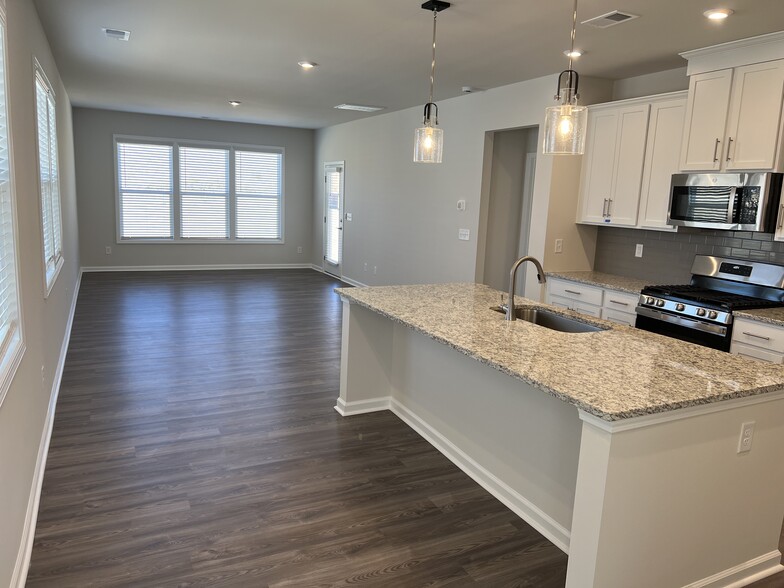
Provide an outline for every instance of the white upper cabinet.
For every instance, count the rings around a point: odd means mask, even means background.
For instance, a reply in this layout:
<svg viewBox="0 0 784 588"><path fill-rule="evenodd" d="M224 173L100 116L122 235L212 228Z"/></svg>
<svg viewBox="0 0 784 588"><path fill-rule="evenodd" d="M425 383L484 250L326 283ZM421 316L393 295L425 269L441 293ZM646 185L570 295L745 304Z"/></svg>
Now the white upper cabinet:
<svg viewBox="0 0 784 588"><path fill-rule="evenodd" d="M784 31L686 52L680 55L689 61L687 71L690 78L688 102L680 164L682 171L703 171L707 172L784 171L784 159L782 155L782 109L784 105Z"/></svg>
<svg viewBox="0 0 784 588"><path fill-rule="evenodd" d="M770 62L742 67L735 69L727 132L727 144L724 161L726 170L752 170L775 169L777 161L781 126L782 104L784 97L784 60Z"/></svg>
<svg viewBox="0 0 784 588"><path fill-rule="evenodd" d="M680 148L686 111L686 97L682 97L664 101L652 103L649 122L638 221L638 227L647 229L674 231L676 228L667 224L671 177L679 169Z"/></svg>
<svg viewBox="0 0 784 588"><path fill-rule="evenodd" d="M578 222L631 226L636 224L646 139L649 103L614 106L606 105L589 109L586 150L583 161Z"/></svg>
<svg viewBox="0 0 784 588"><path fill-rule="evenodd" d="M691 76L685 126L683 135L681 170L710 171L721 169L723 146L732 85L732 69Z"/></svg>

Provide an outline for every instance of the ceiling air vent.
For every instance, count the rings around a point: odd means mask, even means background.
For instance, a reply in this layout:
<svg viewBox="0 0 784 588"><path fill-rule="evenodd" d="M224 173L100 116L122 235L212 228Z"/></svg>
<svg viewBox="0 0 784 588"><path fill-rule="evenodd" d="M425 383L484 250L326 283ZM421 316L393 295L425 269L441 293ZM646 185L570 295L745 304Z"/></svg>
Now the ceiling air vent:
<svg viewBox="0 0 784 588"><path fill-rule="evenodd" d="M103 32L108 38L121 41L128 41L131 33L128 31L118 29L108 28L102 28Z"/></svg>
<svg viewBox="0 0 784 588"><path fill-rule="evenodd" d="M638 18L640 16L615 10L608 13L583 21L582 24L592 26L598 28L606 28Z"/></svg>
<svg viewBox="0 0 784 588"><path fill-rule="evenodd" d="M334 107L335 109L348 110L362 112L374 112L383 110L387 107L353 104L341 104Z"/></svg>

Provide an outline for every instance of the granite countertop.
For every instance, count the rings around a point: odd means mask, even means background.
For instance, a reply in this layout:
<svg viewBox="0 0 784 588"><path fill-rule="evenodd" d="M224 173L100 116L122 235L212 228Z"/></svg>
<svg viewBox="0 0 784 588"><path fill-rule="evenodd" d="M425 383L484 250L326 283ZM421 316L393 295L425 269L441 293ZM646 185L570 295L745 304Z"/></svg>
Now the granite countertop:
<svg viewBox="0 0 784 588"><path fill-rule="evenodd" d="M639 294L642 289L646 286L651 285L651 282L634 278L625 277L601 272L589 271L567 271L565 272L546 272L547 277L559 278L591 285L634 294Z"/></svg>
<svg viewBox="0 0 784 588"><path fill-rule="evenodd" d="M784 367L760 362L751 362L729 354L644 331L593 318L518 297L516 303L548 308L556 313L573 317L583 322L608 327L606 331L587 333L562 333L522 321L506 322L503 315L489 308L499 303L501 293L482 284L452 284L399 286L335 289L340 296L422 333L500 371L525 382L604 420L613 421L770 392L784 388Z"/></svg>
<svg viewBox="0 0 784 588"><path fill-rule="evenodd" d="M733 315L738 318L748 319L766 323L781 327L784 327L784 308L778 307L780 308L772 308L755 310L739 311L733 311Z"/></svg>

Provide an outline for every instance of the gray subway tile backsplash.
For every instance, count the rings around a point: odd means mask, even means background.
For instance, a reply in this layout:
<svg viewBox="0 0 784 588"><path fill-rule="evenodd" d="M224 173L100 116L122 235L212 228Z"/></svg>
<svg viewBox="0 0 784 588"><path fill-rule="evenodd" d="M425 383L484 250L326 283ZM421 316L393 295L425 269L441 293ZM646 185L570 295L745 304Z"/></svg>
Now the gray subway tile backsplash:
<svg viewBox="0 0 784 588"><path fill-rule="evenodd" d="M773 242L773 234L761 233L723 231L689 228L682 228L677 232L662 232L603 226L598 228L598 235L594 270L646 280L653 284L687 282L691 275L691 266L695 255L700 254L721 256L780 264L784 265L784 242ZM634 257L635 247L638 243L643 244L643 258Z"/></svg>

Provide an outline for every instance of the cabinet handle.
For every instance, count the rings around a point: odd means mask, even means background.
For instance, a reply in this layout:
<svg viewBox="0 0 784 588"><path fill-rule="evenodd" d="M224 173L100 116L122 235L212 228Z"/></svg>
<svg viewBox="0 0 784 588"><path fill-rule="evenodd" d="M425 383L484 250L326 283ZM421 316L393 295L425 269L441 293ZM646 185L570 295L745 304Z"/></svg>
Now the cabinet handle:
<svg viewBox="0 0 784 588"><path fill-rule="evenodd" d="M607 214L606 210L607 210L608 199L604 199L603 201L603 205L602 214L603 218L607 218Z"/></svg>
<svg viewBox="0 0 784 588"><path fill-rule="evenodd" d="M783 202L780 208L778 222L778 228L781 229L784 222L784 204Z"/></svg>
<svg viewBox="0 0 784 588"><path fill-rule="evenodd" d="M762 339L760 340L770 341L770 337L763 336L757 335L753 333L747 332L744 331L742 334L755 338Z"/></svg>
<svg viewBox="0 0 784 588"><path fill-rule="evenodd" d="M728 143L727 154L726 161L729 162L731 161L731 157L730 153L732 148L733 138L729 136Z"/></svg>
<svg viewBox="0 0 784 588"><path fill-rule="evenodd" d="M720 144L720 140L718 137L715 141L714 151L713 162L717 162L719 161L718 150Z"/></svg>
<svg viewBox="0 0 784 588"><path fill-rule="evenodd" d="M571 294L579 295L583 294L581 292L568 289L564 289L564 291Z"/></svg>
<svg viewBox="0 0 784 588"><path fill-rule="evenodd" d="M613 201L612 199L608 199L607 213L607 217L611 217L611 206Z"/></svg>
<svg viewBox="0 0 784 588"><path fill-rule="evenodd" d="M609 302L615 304L624 306L628 307L629 305L629 303L618 301L610 299Z"/></svg>

